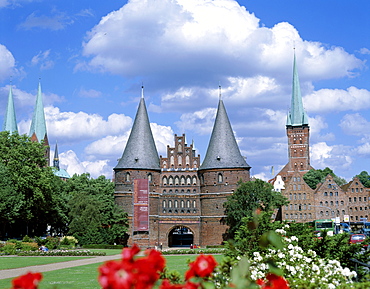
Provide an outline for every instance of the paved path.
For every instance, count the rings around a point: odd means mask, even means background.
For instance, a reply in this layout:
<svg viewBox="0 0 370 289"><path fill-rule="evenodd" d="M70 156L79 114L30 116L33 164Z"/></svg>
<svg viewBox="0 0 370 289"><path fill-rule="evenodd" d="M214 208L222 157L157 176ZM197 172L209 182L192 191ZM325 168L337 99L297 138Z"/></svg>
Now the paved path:
<svg viewBox="0 0 370 289"><path fill-rule="evenodd" d="M117 254L119 255L101 256L81 259L79 260L75 260L56 263L41 265L32 266L20 268L0 270L0 279L4 279L17 277L26 273L30 271L35 272L44 272L68 268L85 265L103 262L110 260L116 260L121 258L121 254ZM7 258L3 258L4 261ZM18 257L21 258L23 257Z"/></svg>

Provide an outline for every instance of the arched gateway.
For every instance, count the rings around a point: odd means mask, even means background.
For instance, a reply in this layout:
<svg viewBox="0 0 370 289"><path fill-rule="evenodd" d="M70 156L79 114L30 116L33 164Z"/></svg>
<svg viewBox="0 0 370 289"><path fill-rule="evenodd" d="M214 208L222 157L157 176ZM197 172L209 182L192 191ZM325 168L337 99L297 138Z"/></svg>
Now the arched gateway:
<svg viewBox="0 0 370 289"><path fill-rule="evenodd" d="M187 227L183 226L175 226L175 227L171 229L168 235L168 247L190 247L193 243L194 245L194 235L192 231Z"/></svg>

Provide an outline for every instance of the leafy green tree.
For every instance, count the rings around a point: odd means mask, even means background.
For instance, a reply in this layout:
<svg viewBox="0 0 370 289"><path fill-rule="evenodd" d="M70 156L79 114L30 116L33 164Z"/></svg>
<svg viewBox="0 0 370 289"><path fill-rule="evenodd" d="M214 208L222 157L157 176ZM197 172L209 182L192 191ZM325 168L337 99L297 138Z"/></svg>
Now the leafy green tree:
<svg viewBox="0 0 370 289"><path fill-rule="evenodd" d="M58 207L62 199L58 191L54 191L53 185L55 181L56 177L53 173L51 168L47 166L45 155L45 146L37 142L32 142L29 137L15 133L11 134L6 131L0 133L0 173L1 177L0 200L1 205L0 208L2 226L0 232L0 237L20 237L26 235L32 236L44 234L48 225L53 222L63 218L63 213L60 211L55 211L54 207Z"/></svg>
<svg viewBox="0 0 370 289"><path fill-rule="evenodd" d="M367 171L363 171L358 175L355 176L358 177L360 181L365 187L370 188L370 176Z"/></svg>
<svg viewBox="0 0 370 289"><path fill-rule="evenodd" d="M257 180L241 183L235 192L230 196L224 204L226 217L225 219L226 223L229 227L229 237L233 238L236 232L242 224L242 219L245 217L252 217L254 213L257 209L266 212L271 212L288 203L287 199L279 192L274 191L272 185L259 179L255 179Z"/></svg>
<svg viewBox="0 0 370 289"><path fill-rule="evenodd" d="M306 173L303 177L304 180L310 188L315 189L316 189L317 185L325 180L326 176L329 174L333 176L335 182L340 186L341 186L347 183L347 181L346 180L335 175L333 171L329 168L327 166L324 170L318 169L317 170L313 169L312 169Z"/></svg>
<svg viewBox="0 0 370 289"><path fill-rule="evenodd" d="M90 178L90 174L83 174L81 175L75 175L65 183L65 189L69 194L69 200L68 204L70 221L68 234L75 236L80 244L103 244L124 243L126 239L126 233L128 225L126 213L114 203L114 183L102 176L96 179Z"/></svg>

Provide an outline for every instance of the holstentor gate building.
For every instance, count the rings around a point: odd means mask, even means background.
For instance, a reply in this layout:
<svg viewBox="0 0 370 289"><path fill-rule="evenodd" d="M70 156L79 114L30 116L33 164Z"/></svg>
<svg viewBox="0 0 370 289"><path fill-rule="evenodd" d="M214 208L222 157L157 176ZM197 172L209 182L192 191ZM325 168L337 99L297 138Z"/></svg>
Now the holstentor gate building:
<svg viewBox="0 0 370 289"><path fill-rule="evenodd" d="M218 105L217 113L205 158L201 162L201 156L197 155L193 144L187 144L185 135L174 135L174 145L167 145L167 156L163 157L158 155L151 129L144 98L142 94L131 132L122 156L114 169L115 173L115 201L128 213L130 227L128 244L136 243L142 246L153 246L162 244L164 247L196 244L201 246L221 244L227 227L223 222L224 214L223 204L229 195L233 193L239 180L250 181L250 167L240 152L221 96ZM147 179L149 184L149 227L147 231L135 232L133 228L134 211L133 207L134 179Z"/></svg>

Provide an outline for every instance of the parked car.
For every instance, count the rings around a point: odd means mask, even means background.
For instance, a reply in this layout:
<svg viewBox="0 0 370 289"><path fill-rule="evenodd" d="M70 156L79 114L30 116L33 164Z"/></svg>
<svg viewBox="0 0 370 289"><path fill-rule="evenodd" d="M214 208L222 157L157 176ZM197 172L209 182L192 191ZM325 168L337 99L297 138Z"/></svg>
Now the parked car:
<svg viewBox="0 0 370 289"><path fill-rule="evenodd" d="M351 235L350 236L349 243L352 244L360 243L365 241L366 237L366 235L364 234L353 234Z"/></svg>

